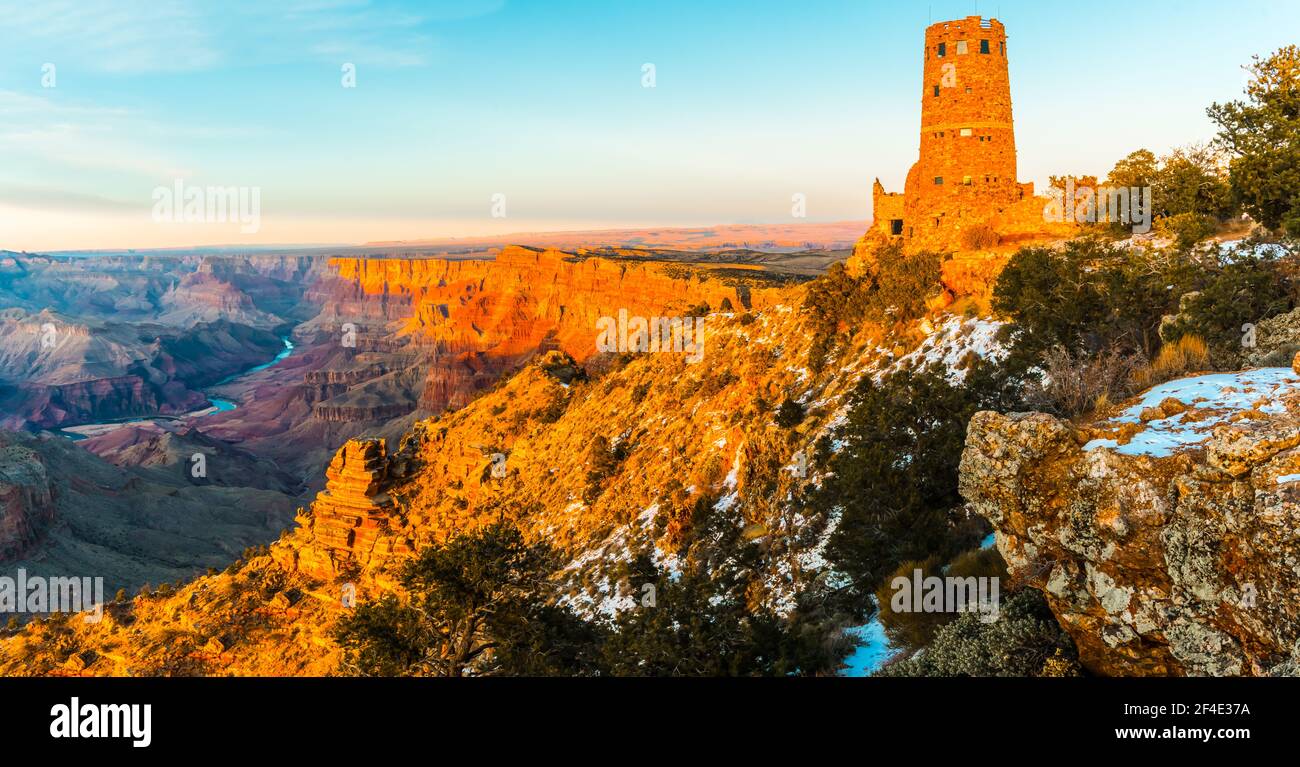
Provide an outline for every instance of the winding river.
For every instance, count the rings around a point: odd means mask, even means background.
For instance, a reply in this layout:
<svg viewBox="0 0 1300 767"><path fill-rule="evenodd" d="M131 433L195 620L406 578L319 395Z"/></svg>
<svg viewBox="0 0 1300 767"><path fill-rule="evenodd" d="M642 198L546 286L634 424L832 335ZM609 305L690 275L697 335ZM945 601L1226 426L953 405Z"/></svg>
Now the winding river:
<svg viewBox="0 0 1300 767"><path fill-rule="evenodd" d="M210 407L176 415L131 416L78 425L50 431L75 442L105 432L104 427L120 426L125 424L146 423L161 421L175 421L194 420L218 413L236 409L238 404L229 400L209 396ZM289 336L282 337L283 348L272 360L252 367L227 377L205 388L209 390L227 385L247 376L255 374L273 367L289 357L295 348Z"/></svg>

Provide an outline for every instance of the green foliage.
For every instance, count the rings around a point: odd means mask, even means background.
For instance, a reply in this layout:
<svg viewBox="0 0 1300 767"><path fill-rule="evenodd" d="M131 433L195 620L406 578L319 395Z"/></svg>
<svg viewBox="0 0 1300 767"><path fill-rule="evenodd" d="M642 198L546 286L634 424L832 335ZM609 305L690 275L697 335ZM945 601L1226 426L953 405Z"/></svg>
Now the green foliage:
<svg viewBox="0 0 1300 767"><path fill-rule="evenodd" d="M403 676L413 674L420 663L431 650L431 634L425 620L416 608L401 602L395 595L387 594L377 600L358 605L354 612L339 621L335 637L346 655L345 666L364 676Z"/></svg>
<svg viewBox="0 0 1300 767"><path fill-rule="evenodd" d="M1223 259L1181 251L1146 252L1117 248L1095 237L1071 240L1060 249L1025 248L1014 255L1000 275L993 294L994 310L1014 321L1012 364L1048 368L1057 387L1078 378L1071 397L1048 396L1059 403L1072 402L1062 410L1040 401L1034 404L1069 415L1089 408L1095 398L1104 393L1112 399L1130 394L1125 388L1127 374L1137 371L1148 360L1156 360L1163 344L1191 334L1204 340L1210 349L1210 360L1221 369L1240 364L1242 326L1288 310L1296 304L1293 268L1284 260L1258 258L1249 253L1237 253Z"/></svg>
<svg viewBox="0 0 1300 767"><path fill-rule="evenodd" d="M868 260L874 261L876 267L860 279L850 275L841 263L833 264L826 274L809 284L802 309L813 322L813 341L809 354L809 367L815 374L821 371L842 330L853 330L867 318L882 321L889 319L904 321L924 315L926 299L936 295L940 288L942 255L928 252L905 256L900 244L892 243L878 247Z"/></svg>
<svg viewBox="0 0 1300 767"><path fill-rule="evenodd" d="M1044 247L1025 248L1013 255L994 287L993 308L1015 322L1016 353L1035 359L1056 345L1076 353L1091 355L1116 344L1122 352L1153 356L1160 343L1159 329L1162 316L1175 310L1178 297L1194 286L1198 268L1186 257L1176 255L1158 257L1114 247L1099 239L1090 237L1070 240L1059 251Z"/></svg>
<svg viewBox="0 0 1300 767"><path fill-rule="evenodd" d="M1155 154L1146 149L1139 149L1118 161L1107 176L1106 185L1113 187L1150 187L1154 185L1159 166Z"/></svg>
<svg viewBox="0 0 1300 767"><path fill-rule="evenodd" d="M712 397L738 381L739 377L730 370L722 370L710 376L709 371L702 372L700 385L696 393L703 397Z"/></svg>
<svg viewBox="0 0 1300 767"><path fill-rule="evenodd" d="M603 492L606 481L617 473L620 464L626 455L626 446L621 442L617 448L611 448L609 440L598 434L589 446L587 460L588 469L584 494L584 501L589 505L595 502Z"/></svg>
<svg viewBox="0 0 1300 767"><path fill-rule="evenodd" d="M451 675L581 673L589 668L585 656L594 641L596 631L568 613L547 605L547 577L555 565L552 553L542 544L526 544L515 526L501 522L429 547L406 566L400 579L408 595L405 601L391 595L361 605L339 622L334 635L344 651L344 667L363 675Z"/></svg>
<svg viewBox="0 0 1300 767"><path fill-rule="evenodd" d="M826 274L810 283L806 291L803 308L820 328L831 331L842 321L849 322L864 315L867 310L867 292L871 286L869 282L857 279L850 275L841 261L831 265Z"/></svg>
<svg viewBox="0 0 1300 767"><path fill-rule="evenodd" d="M1171 341L1188 334L1200 336L1209 345L1212 357L1224 365L1231 366L1237 362L1241 349L1242 326L1288 310L1294 305L1292 282L1275 261L1244 257L1221 267L1208 270L1200 290L1186 297L1177 316L1161 330L1162 337Z"/></svg>
<svg viewBox="0 0 1300 767"><path fill-rule="evenodd" d="M982 623L976 613L963 613L938 630L925 652L886 666L877 675L884 676L977 677L992 676L1042 676L1052 665L1049 661L1063 656L1072 660L1075 656L1073 645L1056 622L1040 593L1032 588L1002 595L998 620Z"/></svg>
<svg viewBox="0 0 1300 767"><path fill-rule="evenodd" d="M1207 112L1219 129L1215 143L1231 155L1229 166L1232 191L1251 217L1269 229L1295 237L1300 236L1300 47L1289 44L1263 60L1257 56L1250 68L1253 77L1245 90L1245 99L1211 106Z"/></svg>
<svg viewBox="0 0 1300 767"><path fill-rule="evenodd" d="M550 352L542 357L538 363L540 369L547 374L563 384L570 385L574 383L589 380L585 369L581 366L568 355L561 352Z"/></svg>
<svg viewBox="0 0 1300 767"><path fill-rule="evenodd" d="M962 503L957 487L959 461L970 416L979 409L1014 409L1020 385L1011 372L980 361L968 371L964 386L947 383L940 366L918 371L900 371L878 383L864 376L851 396L846 419L836 435L843 447L829 460L828 477L808 498L813 509L828 515L839 509L840 522L829 542L828 554L836 569L850 576L859 593L869 593L904 560L923 560L932 555L951 556L962 543L953 536L950 511Z"/></svg>
<svg viewBox="0 0 1300 767"><path fill-rule="evenodd" d="M751 615L740 600L719 596L719 590L707 573L689 572L677 578L661 576L654 581L655 606L640 606L621 613L615 631L603 645L604 660L613 676L735 676L781 674L796 670L771 657L773 637L780 634L779 619L765 612Z"/></svg>
<svg viewBox="0 0 1300 767"><path fill-rule="evenodd" d="M896 243L881 248L876 252L877 270L875 286L870 302L876 313L885 314L901 320L909 320L922 316L925 312L925 301L938 293L940 285L942 254L923 252L912 255L904 255L901 245Z"/></svg>
<svg viewBox="0 0 1300 767"><path fill-rule="evenodd" d="M775 422L779 427L788 429L793 428L802 423L806 416L804 407L799 403L791 398L786 397L778 408L775 417Z"/></svg>
<svg viewBox="0 0 1300 767"><path fill-rule="evenodd" d="M628 676L753 676L834 673L852 646L843 635L844 615L823 604L807 604L801 599L793 614L782 618L764 606L752 604L748 596L756 584L762 549L745 538L736 518L709 505L694 510L694 533L687 547L679 554L680 572L672 573L658 569L648 555L641 555L624 574L625 588L640 604L621 613L603 644L603 663L610 674Z"/></svg>
<svg viewBox="0 0 1300 767"><path fill-rule="evenodd" d="M546 405L532 414L542 424L552 424L559 420L567 410L569 402L569 391L561 387L555 387L550 400Z"/></svg>
<svg viewBox="0 0 1300 767"><path fill-rule="evenodd" d="M1116 163L1105 181L1107 187L1150 188L1153 219L1157 220L1181 216L1208 223L1212 230L1214 222L1226 220L1237 212L1228 178L1221 168L1218 157L1209 146L1193 145L1176 149L1159 159L1149 150L1139 149ZM1119 224L1116 231L1129 229L1127 225Z"/></svg>
<svg viewBox="0 0 1300 767"><path fill-rule="evenodd" d="M1215 231L1216 225L1213 219L1203 214L1191 212L1186 212L1163 218L1157 220L1155 229L1162 235L1173 238L1177 246L1183 248L1189 248L1212 235Z"/></svg>
<svg viewBox="0 0 1300 767"><path fill-rule="evenodd" d="M1218 156L1209 147L1194 145L1176 149L1162 159L1152 187L1155 215L1162 218L1182 216L1191 214L1200 219L1211 222L1225 220L1238 213L1228 176L1221 170Z"/></svg>

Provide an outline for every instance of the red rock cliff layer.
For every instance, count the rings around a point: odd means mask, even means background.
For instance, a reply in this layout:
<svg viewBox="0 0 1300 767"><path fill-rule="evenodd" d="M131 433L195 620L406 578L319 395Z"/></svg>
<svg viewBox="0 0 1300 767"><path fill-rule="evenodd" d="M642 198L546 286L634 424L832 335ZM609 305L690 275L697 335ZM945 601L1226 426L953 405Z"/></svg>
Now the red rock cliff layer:
<svg viewBox="0 0 1300 767"><path fill-rule="evenodd" d="M617 317L621 309L633 316L685 316L704 303L714 310L741 311L774 303L777 290L763 285L763 271L753 267L754 280L734 276L742 267L731 266L727 278L707 268L666 263L579 257L556 250L538 250L512 246L504 249L495 260L332 259L331 265L337 274L332 298L325 302L326 325L377 319L398 324L396 333L424 351L432 362L421 405L435 412L465 404L475 392L522 364L539 350L561 349L581 362L596 353L597 323L603 317Z"/></svg>

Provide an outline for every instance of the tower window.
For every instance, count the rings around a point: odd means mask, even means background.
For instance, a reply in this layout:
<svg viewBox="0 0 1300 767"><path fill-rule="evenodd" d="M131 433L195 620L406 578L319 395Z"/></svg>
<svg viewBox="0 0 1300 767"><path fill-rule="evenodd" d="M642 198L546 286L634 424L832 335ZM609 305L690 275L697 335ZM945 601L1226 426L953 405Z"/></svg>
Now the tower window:
<svg viewBox="0 0 1300 767"><path fill-rule="evenodd" d="M963 137L969 137L973 135L973 132L971 128L960 128L960 135Z"/></svg>
<svg viewBox="0 0 1300 767"><path fill-rule="evenodd" d="M891 234L895 236L901 236L903 233L903 219L892 219L890 222L890 226Z"/></svg>
<svg viewBox="0 0 1300 767"><path fill-rule="evenodd" d="M968 53L968 44L966 40L962 40L957 42L956 52L960 55L964 55Z"/></svg>
<svg viewBox="0 0 1300 767"><path fill-rule="evenodd" d="M934 178L934 184L937 185L942 185L943 183L943 178L944 177L940 176Z"/></svg>
<svg viewBox="0 0 1300 767"><path fill-rule="evenodd" d="M937 47L937 56L942 57L946 56L946 43L939 43Z"/></svg>
<svg viewBox="0 0 1300 767"><path fill-rule="evenodd" d="M933 93L934 97L938 97L940 94L940 86L936 84L933 88Z"/></svg>
<svg viewBox="0 0 1300 767"><path fill-rule="evenodd" d="M986 39L982 39L980 42L980 54L990 54L990 42Z"/></svg>
<svg viewBox="0 0 1300 767"><path fill-rule="evenodd" d="M1005 56L1005 42L1000 42L999 46L1000 48L1000 55Z"/></svg>

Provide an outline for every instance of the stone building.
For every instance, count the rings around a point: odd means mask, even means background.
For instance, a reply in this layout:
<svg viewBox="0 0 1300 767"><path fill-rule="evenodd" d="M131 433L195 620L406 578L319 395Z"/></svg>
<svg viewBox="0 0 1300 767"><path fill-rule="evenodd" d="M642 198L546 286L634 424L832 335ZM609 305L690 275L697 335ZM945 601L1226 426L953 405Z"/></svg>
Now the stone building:
<svg viewBox="0 0 1300 767"><path fill-rule="evenodd" d="M923 82L919 157L908 173L903 194L887 193L877 178L873 186L873 236L902 240L907 251L959 249L966 245L962 234L976 227L990 227L995 233L1024 223L1019 220L1042 209L1033 200L1033 183L1017 183L1015 146L1008 66L1008 43L1004 25L997 20L971 16L964 19L935 23L926 28L923 58Z"/></svg>

